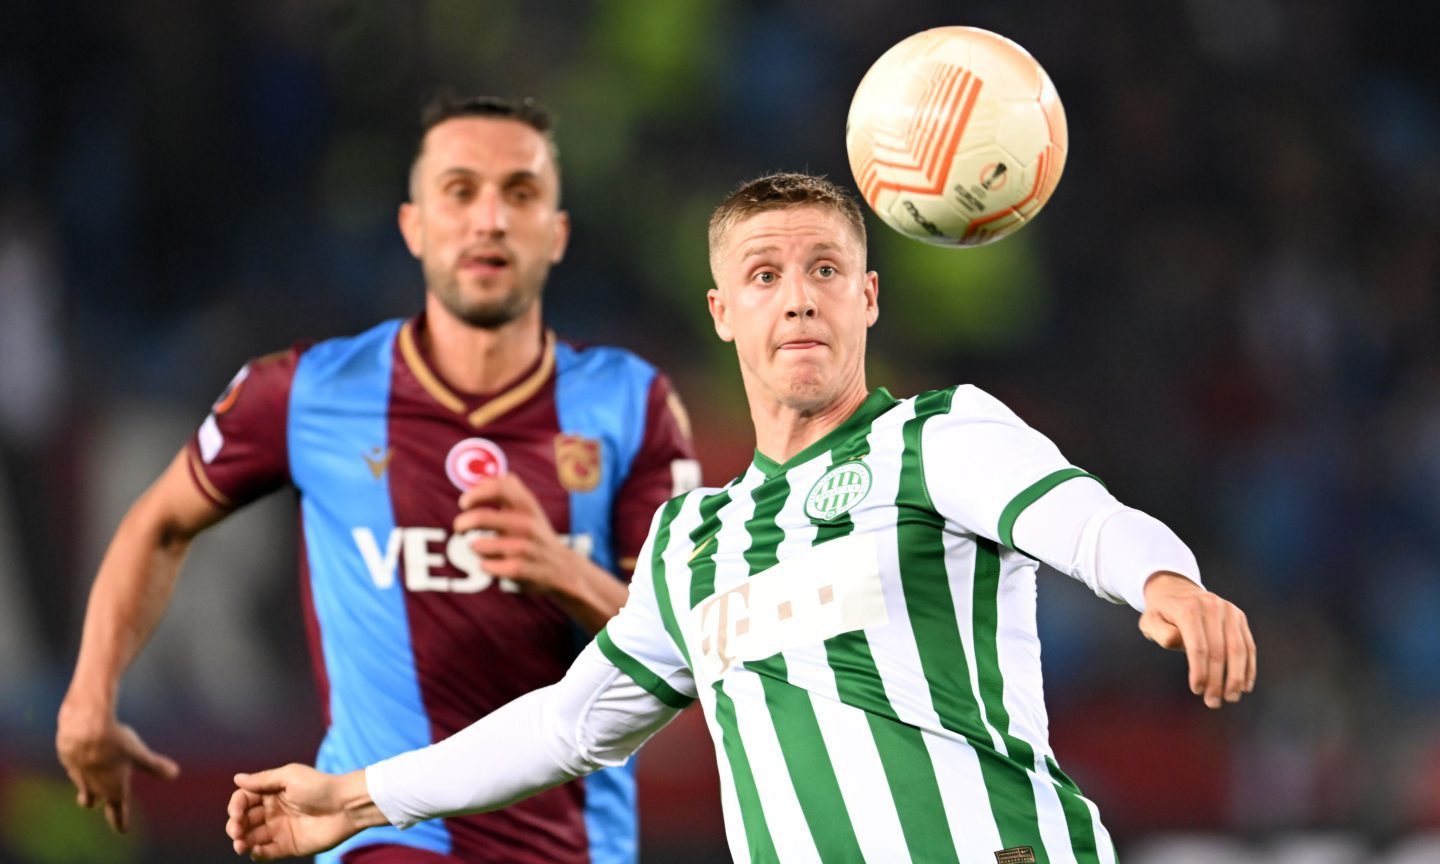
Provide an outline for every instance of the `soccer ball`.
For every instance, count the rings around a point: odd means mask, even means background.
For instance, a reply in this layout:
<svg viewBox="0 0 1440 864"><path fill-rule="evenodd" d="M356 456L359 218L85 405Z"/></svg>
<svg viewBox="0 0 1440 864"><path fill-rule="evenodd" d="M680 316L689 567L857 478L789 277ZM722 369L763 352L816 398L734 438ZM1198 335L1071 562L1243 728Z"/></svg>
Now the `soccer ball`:
<svg viewBox="0 0 1440 864"><path fill-rule="evenodd" d="M908 37L884 53L867 72L856 90L847 118L846 143L851 169L864 200L889 226L909 237L943 246L978 246L1006 237L1033 219L1055 190L1064 166L1069 142L1065 114L1051 79L1028 52L1011 40L980 28L952 26L932 29Z"/></svg>

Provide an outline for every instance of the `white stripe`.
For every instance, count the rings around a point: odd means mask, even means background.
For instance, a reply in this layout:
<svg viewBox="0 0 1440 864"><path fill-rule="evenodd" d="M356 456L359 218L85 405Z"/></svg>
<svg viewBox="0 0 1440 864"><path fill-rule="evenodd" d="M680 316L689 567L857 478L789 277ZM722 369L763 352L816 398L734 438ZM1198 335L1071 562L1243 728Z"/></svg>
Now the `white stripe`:
<svg viewBox="0 0 1440 864"><path fill-rule="evenodd" d="M1117 864L1117 854L1112 840L1100 817L1098 810L1094 803L1087 798L1081 797L1090 814L1092 826L1095 832L1098 857L1101 864Z"/></svg>
<svg viewBox="0 0 1440 864"><path fill-rule="evenodd" d="M1041 670L1041 650L1036 627L1036 574L1034 565L1024 556L1002 547L1000 555L1000 589L997 601L997 644L998 660L1004 684L1003 701L1010 719L1008 733L1029 743L1037 755L1052 755L1048 742L1048 720L1043 699L1043 682Z"/></svg>
<svg viewBox="0 0 1440 864"><path fill-rule="evenodd" d="M838 702L837 698L812 691L810 698L826 749L829 754L852 827L865 860L899 864L911 860L893 796L865 711Z"/></svg>
<svg viewBox="0 0 1440 864"><path fill-rule="evenodd" d="M943 735L921 730L939 784L940 794L952 840L959 860L963 862L992 861L996 851L1004 848L994 816L976 752L965 740L947 733Z"/></svg>
<svg viewBox="0 0 1440 864"><path fill-rule="evenodd" d="M786 765L758 675L743 668L735 668L724 677L722 686L734 704L741 742L752 770L765 819L779 860L791 864L820 861L819 854L811 835Z"/></svg>

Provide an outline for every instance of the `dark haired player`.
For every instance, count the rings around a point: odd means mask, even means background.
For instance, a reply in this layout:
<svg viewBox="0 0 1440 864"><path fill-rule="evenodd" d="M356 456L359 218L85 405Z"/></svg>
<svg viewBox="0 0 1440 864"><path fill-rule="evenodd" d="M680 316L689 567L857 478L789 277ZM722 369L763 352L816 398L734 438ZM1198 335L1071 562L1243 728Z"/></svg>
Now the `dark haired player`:
<svg viewBox="0 0 1440 864"><path fill-rule="evenodd" d="M409 249L422 264L427 290L424 312L362 333L261 357L242 368L187 446L121 522L92 589L76 671L58 718L57 750L84 806L103 804L112 826L126 830L131 766L173 778L179 766L146 746L114 712L119 680L163 613L190 540L235 509L287 484L299 490L305 613L328 728L316 762L339 773L446 737L521 694L559 679L578 652L575 623L596 632L626 601L628 575L658 505L699 483L683 411L662 374L625 350L570 347L543 326L540 296L550 267L562 259L568 237L550 115L531 101L443 99L428 106L399 226ZM554 789L504 811L439 821L403 834L388 826L360 834L320 859L347 862L618 862L635 860L634 776L622 768Z"/></svg>

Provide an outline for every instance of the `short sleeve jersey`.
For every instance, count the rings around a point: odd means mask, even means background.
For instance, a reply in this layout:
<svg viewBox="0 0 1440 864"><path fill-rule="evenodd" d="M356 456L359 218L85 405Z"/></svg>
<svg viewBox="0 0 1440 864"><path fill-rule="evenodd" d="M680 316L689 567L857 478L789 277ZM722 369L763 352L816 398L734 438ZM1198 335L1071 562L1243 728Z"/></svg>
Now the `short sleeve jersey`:
<svg viewBox="0 0 1440 864"><path fill-rule="evenodd" d="M327 713L327 732L316 761L323 771L345 772L448 736L510 700L561 678L585 637L556 604L488 574L464 538L451 533L461 491L480 477L511 471L537 496L557 534L602 567L622 575L632 568L653 511L668 498L699 483L684 412L664 376L628 351L607 347L576 348L547 333L540 360L503 391L484 398L465 395L445 382L424 356L423 317L383 324L357 336L307 345L252 361L238 373L188 445L188 463L197 486L220 507L236 507L287 484L299 490L302 586L314 664ZM364 832L319 860L337 860L354 845L396 843L454 854L465 860L536 862L634 861L636 857L633 772L622 767L554 789L505 810L426 823L403 833L388 827Z"/></svg>
<svg viewBox="0 0 1440 864"><path fill-rule="evenodd" d="M1035 620L1036 562L1011 546L1010 530L1023 510L1064 481L1088 475L1068 463L1054 445L985 392L964 386L898 401L878 389L846 422L781 465L758 453L748 470L724 489L698 489L669 502L656 516L626 608L597 637L602 652L639 684L670 705L701 701L719 760L725 821L732 854L739 862L1112 862L1115 852L1095 809L1058 767L1049 744Z"/></svg>

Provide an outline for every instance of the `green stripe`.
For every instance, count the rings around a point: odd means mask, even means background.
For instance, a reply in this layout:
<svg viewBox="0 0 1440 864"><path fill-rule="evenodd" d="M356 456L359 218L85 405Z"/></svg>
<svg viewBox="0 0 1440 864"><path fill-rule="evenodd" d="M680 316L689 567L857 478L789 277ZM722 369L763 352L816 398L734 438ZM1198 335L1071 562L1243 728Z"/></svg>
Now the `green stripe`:
<svg viewBox="0 0 1440 864"><path fill-rule="evenodd" d="M768 674L758 674L785 763L808 827L821 861L863 861L864 857L860 849L831 758L824 741L808 692ZM782 654L766 660L784 676L785 666Z"/></svg>
<svg viewBox="0 0 1440 864"><path fill-rule="evenodd" d="M715 569L714 556L719 543L718 535L720 528L719 512L731 499L729 488L702 499L699 506L700 524L688 534L692 549L698 551L688 564L691 575L689 606L691 610L714 593Z"/></svg>
<svg viewBox="0 0 1440 864"><path fill-rule="evenodd" d="M941 725L964 736L977 755L990 804L1004 847L1031 846L1039 864L1048 862L1039 829L1038 815L1029 776L1025 768L996 751L972 687L957 612L949 590L944 544L944 524L936 512L925 482L922 443L923 424L932 416L947 410L952 391L926 393L916 399L916 417L906 423L902 430L905 446L901 462L900 494L896 502L903 512L896 526L901 584L924 675ZM988 626L978 605L972 626L979 656L982 639L994 646L993 595ZM998 563L993 542L982 541L977 552L977 581L992 569L998 577ZM986 687L999 686L997 663L988 671L984 659L977 656L977 675L987 709Z"/></svg>
<svg viewBox="0 0 1440 864"><path fill-rule="evenodd" d="M778 855L768 828L760 801L756 783L743 743L740 739L733 702L724 691L723 681L717 681L714 686L715 703L714 722L720 728L722 744L731 772L751 860L755 864L778 861Z"/></svg>
<svg viewBox="0 0 1440 864"><path fill-rule="evenodd" d="M1015 548L1013 537L1014 524L1023 511L1048 492L1065 481L1081 477L1088 477L1104 484L1095 476L1075 467L1058 470L1035 482L1015 496L1002 511L998 525L998 537L1005 546Z"/></svg>
<svg viewBox="0 0 1440 864"><path fill-rule="evenodd" d="M687 665L693 667L671 600L663 555L669 543L671 525L687 498L682 496L667 503L661 516L659 529L654 539L651 560L651 574L657 606L665 629L679 650Z"/></svg>
<svg viewBox="0 0 1440 864"><path fill-rule="evenodd" d="M1016 836L1006 836L1007 824L999 819L1000 809L996 810L1006 848L1018 845L1032 845L1038 861L1048 860L1039 832L1038 812L1030 776L1034 769L1035 759L1032 745L1009 733L1010 719L1003 701L1004 682L998 659L998 602L1000 567L998 548L994 541L977 537L972 586L972 620L978 682L987 721L999 732L1009 759L996 754L993 760L981 759L981 766L994 806L997 794L1003 797L1005 812L1013 814L1008 827Z"/></svg>
<svg viewBox="0 0 1440 864"><path fill-rule="evenodd" d="M1046 761L1062 806L1073 851L1079 864L1099 864L1099 855L1093 815L1075 784L1060 769L1054 760L1047 755Z"/></svg>
<svg viewBox="0 0 1440 864"><path fill-rule="evenodd" d="M863 861L825 742L808 693L788 682L788 669L782 652L744 665L758 676L781 752L809 831L823 861ZM751 542L744 554L750 578L778 564L778 547L785 535L777 519L792 491L788 472L767 479L751 494L756 507L744 526Z"/></svg>
<svg viewBox="0 0 1440 864"><path fill-rule="evenodd" d="M677 709L684 709L694 702L693 698L684 695L670 686L658 675L616 646L606 630L602 629L596 636L597 645L606 658L648 692L664 704Z"/></svg>

